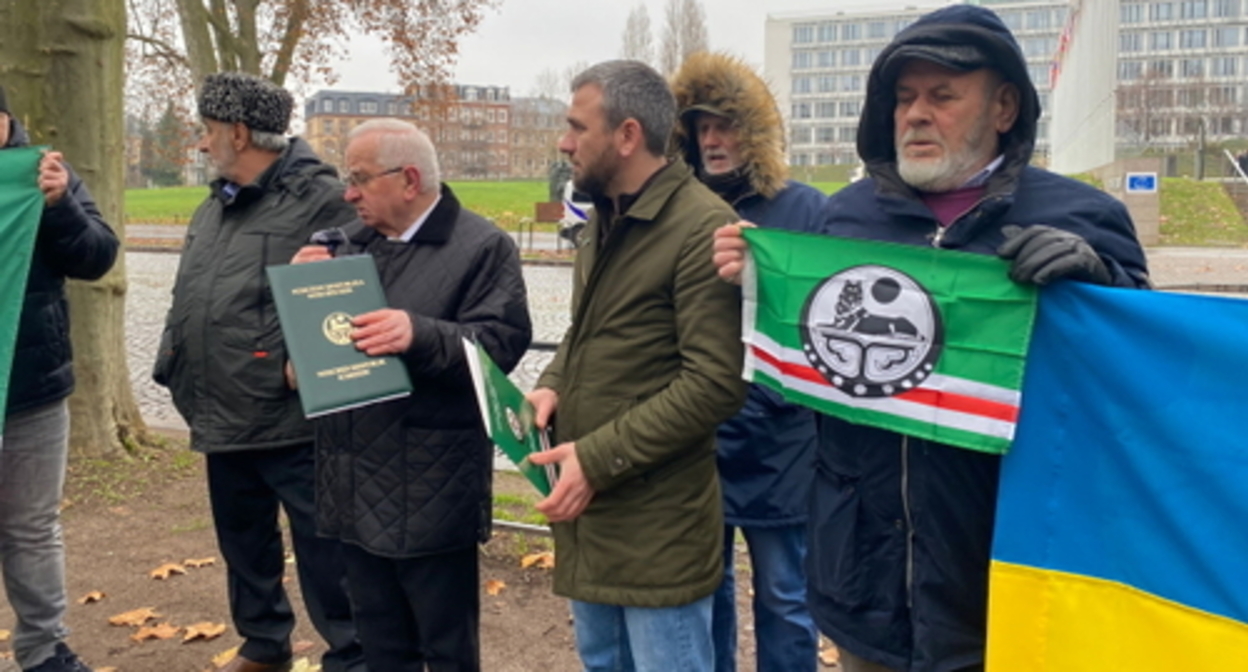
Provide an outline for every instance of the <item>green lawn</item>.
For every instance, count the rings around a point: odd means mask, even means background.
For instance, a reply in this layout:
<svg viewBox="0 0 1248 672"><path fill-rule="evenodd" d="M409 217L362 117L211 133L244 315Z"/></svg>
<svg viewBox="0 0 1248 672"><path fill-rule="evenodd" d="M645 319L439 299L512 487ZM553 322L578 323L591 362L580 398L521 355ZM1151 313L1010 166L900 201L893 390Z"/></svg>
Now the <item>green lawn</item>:
<svg viewBox="0 0 1248 672"><path fill-rule="evenodd" d="M1248 225L1220 183L1198 181L1188 178L1163 178L1161 186L1161 205L1160 237L1162 245L1191 246L1248 246Z"/></svg>
<svg viewBox="0 0 1248 672"><path fill-rule="evenodd" d="M125 214L127 222L144 223L187 223L196 208L208 196L208 189L204 187L172 187L153 189L131 189L125 191Z"/></svg>

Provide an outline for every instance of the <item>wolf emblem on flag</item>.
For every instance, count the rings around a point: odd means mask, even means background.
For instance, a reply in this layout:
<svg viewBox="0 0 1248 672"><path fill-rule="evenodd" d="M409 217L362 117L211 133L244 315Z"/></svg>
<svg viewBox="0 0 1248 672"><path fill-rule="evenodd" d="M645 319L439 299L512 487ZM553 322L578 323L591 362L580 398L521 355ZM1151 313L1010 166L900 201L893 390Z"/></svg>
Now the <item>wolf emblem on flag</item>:
<svg viewBox="0 0 1248 672"><path fill-rule="evenodd" d="M932 372L940 355L943 338L940 313L929 292L911 276L890 267L878 265L862 265L846 269L829 277L812 291L803 311L803 349L812 366L833 385L856 397L888 397L914 388Z"/></svg>

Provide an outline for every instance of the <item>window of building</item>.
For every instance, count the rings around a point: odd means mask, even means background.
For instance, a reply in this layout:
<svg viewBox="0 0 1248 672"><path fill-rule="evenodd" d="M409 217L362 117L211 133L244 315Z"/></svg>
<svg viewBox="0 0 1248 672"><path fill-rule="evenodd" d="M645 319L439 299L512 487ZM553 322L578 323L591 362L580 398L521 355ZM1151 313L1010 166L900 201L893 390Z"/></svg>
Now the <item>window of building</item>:
<svg viewBox="0 0 1248 672"><path fill-rule="evenodd" d="M1186 30L1180 31L1180 47L1185 49L1198 48L1205 48L1207 45L1207 31L1203 29L1196 29L1192 30Z"/></svg>
<svg viewBox="0 0 1248 672"><path fill-rule="evenodd" d="M464 87L463 94L463 99L466 101L474 101L478 100L478 90L474 87Z"/></svg>
<svg viewBox="0 0 1248 672"><path fill-rule="evenodd" d="M1024 12L1024 24L1026 29L1031 30L1036 30L1049 29L1051 26L1051 18L1048 9L1040 9L1042 10L1028 11Z"/></svg>
<svg viewBox="0 0 1248 672"><path fill-rule="evenodd" d="M1174 106L1174 90L1170 89L1154 89L1148 91L1146 97L1146 104L1151 108L1168 108Z"/></svg>
<svg viewBox="0 0 1248 672"><path fill-rule="evenodd" d="M812 135L812 128L808 126L795 126L792 128L790 137L792 145L799 145L810 144Z"/></svg>
<svg viewBox="0 0 1248 672"><path fill-rule="evenodd" d="M829 144L833 142L835 137L835 128L830 126L820 126L815 129L815 142L822 144Z"/></svg>
<svg viewBox="0 0 1248 672"><path fill-rule="evenodd" d="M805 44L813 42L815 30L813 24L795 24L793 27L793 42L796 44Z"/></svg>
<svg viewBox="0 0 1248 672"><path fill-rule="evenodd" d="M856 142L857 126L845 126L838 129L838 135L840 142Z"/></svg>
<svg viewBox="0 0 1248 672"><path fill-rule="evenodd" d="M1241 8L1241 0L1212 0L1212 16L1220 18L1228 18L1240 16Z"/></svg>
<svg viewBox="0 0 1248 672"><path fill-rule="evenodd" d="M494 123L495 119L495 109L488 109L486 112L486 121L490 123Z"/></svg>
<svg viewBox="0 0 1248 672"><path fill-rule="evenodd" d="M833 23L826 22L818 24L817 35L817 40L822 43L833 42L837 40L837 25Z"/></svg>
<svg viewBox="0 0 1248 672"><path fill-rule="evenodd" d="M1139 32L1123 32L1119 34L1120 42L1119 51L1122 53L1138 52L1142 50L1144 45L1144 35Z"/></svg>
<svg viewBox="0 0 1248 672"><path fill-rule="evenodd" d="M816 165L829 165L833 163L833 155L828 152L821 152L816 155Z"/></svg>
<svg viewBox="0 0 1248 672"><path fill-rule="evenodd" d="M1141 3L1131 3L1125 2L1120 5L1120 23L1125 24L1134 24L1143 22L1145 4Z"/></svg>
<svg viewBox="0 0 1248 672"><path fill-rule="evenodd" d="M811 77L795 77L792 81L792 92L795 94L803 94L811 92Z"/></svg>
<svg viewBox="0 0 1248 672"><path fill-rule="evenodd" d="M870 39L882 39L887 37L887 24L882 21L873 21L867 23L867 37Z"/></svg>
<svg viewBox="0 0 1248 672"><path fill-rule="evenodd" d="M1154 32L1149 34L1150 44L1151 50L1167 50L1173 48L1173 42L1172 37L1173 33L1167 31L1165 32Z"/></svg>
<svg viewBox="0 0 1248 672"><path fill-rule="evenodd" d="M1150 4L1150 19L1153 21L1164 21L1173 20L1174 16L1174 8L1172 2L1158 2Z"/></svg>
<svg viewBox="0 0 1248 672"><path fill-rule="evenodd" d="M1178 106L1183 107L1198 107L1204 104L1204 92L1202 88L1198 87L1192 87L1190 88L1184 88L1177 91L1176 100Z"/></svg>
<svg viewBox="0 0 1248 672"><path fill-rule="evenodd" d="M855 100L851 101L842 101L840 104L840 116L845 117L857 117L861 112L861 101Z"/></svg>
<svg viewBox="0 0 1248 672"><path fill-rule="evenodd" d="M857 66L861 63L860 58L861 54L859 49L849 49L840 51L840 59L842 66Z"/></svg>
<svg viewBox="0 0 1248 672"><path fill-rule="evenodd" d="M864 48L864 63L872 65L882 49L873 47Z"/></svg>
<svg viewBox="0 0 1248 672"><path fill-rule="evenodd" d="M813 52L807 51L794 51L792 54L792 70L798 70L809 69L814 65Z"/></svg>
<svg viewBox="0 0 1248 672"><path fill-rule="evenodd" d="M507 123L508 114L507 110L499 110L497 114L497 119L498 123Z"/></svg>
<svg viewBox="0 0 1248 672"><path fill-rule="evenodd" d="M846 91L855 92L860 90L862 86L862 79L861 75L848 75L846 76L841 76L841 90Z"/></svg>
<svg viewBox="0 0 1248 672"><path fill-rule="evenodd" d="M1180 71L1183 77L1202 77L1204 74L1204 59L1182 59L1180 63Z"/></svg>
<svg viewBox="0 0 1248 672"><path fill-rule="evenodd" d="M1029 58L1048 55L1049 52L1046 51L1047 42L1045 38L1037 37L1030 37L1021 39L1021 45L1025 56Z"/></svg>
<svg viewBox="0 0 1248 672"><path fill-rule="evenodd" d="M894 22L894 29L893 34L899 33L910 25L915 21L909 17L905 19L899 19Z"/></svg>
<svg viewBox="0 0 1248 672"><path fill-rule="evenodd" d="M1035 85L1046 85L1049 77L1049 64L1030 64L1028 67L1028 73L1031 80Z"/></svg>
<svg viewBox="0 0 1248 672"><path fill-rule="evenodd" d="M861 39L862 31L862 25L857 23L846 23L841 26L841 36L842 40L857 40Z"/></svg>
<svg viewBox="0 0 1248 672"><path fill-rule="evenodd" d="M836 52L832 50L824 50L818 52L817 61L819 68L834 68L836 65Z"/></svg>
<svg viewBox="0 0 1248 672"><path fill-rule="evenodd" d="M1234 57L1215 57L1210 60L1210 75L1218 77L1232 76L1236 75L1236 67L1237 59Z"/></svg>
<svg viewBox="0 0 1248 672"><path fill-rule="evenodd" d="M1199 19L1206 18L1208 14L1208 4L1207 0L1183 0L1180 4L1180 18L1185 19Z"/></svg>
<svg viewBox="0 0 1248 672"><path fill-rule="evenodd" d="M1221 86L1217 87L1212 87L1209 92L1209 100L1212 105L1232 105L1236 103L1238 98L1237 94L1238 88L1234 86Z"/></svg>
<svg viewBox="0 0 1248 672"><path fill-rule="evenodd" d="M334 112L334 100L326 98L321 101L321 111L330 113Z"/></svg>
<svg viewBox="0 0 1248 672"><path fill-rule="evenodd" d="M1216 28L1212 30L1212 46L1217 47L1225 47L1238 46L1239 42L1239 27L1223 27L1221 28Z"/></svg>
<svg viewBox="0 0 1248 672"><path fill-rule="evenodd" d="M1154 118L1149 120L1148 124L1149 128L1149 134L1153 137L1166 136L1170 134L1170 119L1162 118L1163 119Z"/></svg>
<svg viewBox="0 0 1248 672"><path fill-rule="evenodd" d="M805 166L810 165L810 156L805 153L794 153L792 156L792 165L799 166Z"/></svg>
<svg viewBox="0 0 1248 672"><path fill-rule="evenodd" d="M817 90L821 93L828 93L836 91L836 77L833 75L822 75L817 78Z"/></svg>
<svg viewBox="0 0 1248 672"><path fill-rule="evenodd" d="M1220 117L1213 120L1213 133L1220 135L1230 135L1234 134L1234 121L1232 117Z"/></svg>
<svg viewBox="0 0 1248 672"><path fill-rule="evenodd" d="M1128 81L1140 79L1143 75L1144 70L1142 61L1122 60L1118 64L1118 79L1121 81Z"/></svg>
<svg viewBox="0 0 1248 672"><path fill-rule="evenodd" d="M811 107L809 103L802 102L804 103L794 103L792 106L792 111L791 118L796 119L806 119L811 117Z"/></svg>
<svg viewBox="0 0 1248 672"><path fill-rule="evenodd" d="M815 103L815 118L832 118L836 117L836 102L830 101L824 101Z"/></svg>
<svg viewBox="0 0 1248 672"><path fill-rule="evenodd" d="M379 109L379 104L375 101L360 101L360 114L377 114Z"/></svg>
<svg viewBox="0 0 1248 672"><path fill-rule="evenodd" d="M333 120L324 120L322 124L322 132L327 135L333 135Z"/></svg>
<svg viewBox="0 0 1248 672"><path fill-rule="evenodd" d="M349 99L345 98L340 98L338 101L337 109L339 113L351 113L351 107Z"/></svg>
<svg viewBox="0 0 1248 672"><path fill-rule="evenodd" d="M1149 63L1148 74L1153 77L1163 79L1172 78L1174 75L1174 61L1168 60L1154 60Z"/></svg>

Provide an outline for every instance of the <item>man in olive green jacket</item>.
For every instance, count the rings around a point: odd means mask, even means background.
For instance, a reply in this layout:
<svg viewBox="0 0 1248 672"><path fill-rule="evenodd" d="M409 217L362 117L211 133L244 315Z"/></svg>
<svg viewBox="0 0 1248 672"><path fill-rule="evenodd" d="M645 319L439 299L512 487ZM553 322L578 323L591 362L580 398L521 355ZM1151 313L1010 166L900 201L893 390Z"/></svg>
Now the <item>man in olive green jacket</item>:
<svg viewBox="0 0 1248 672"><path fill-rule="evenodd" d="M552 522L556 551L555 592L572 599L579 653L587 670L712 671L711 601L722 576L722 511L715 465L714 431L743 404L745 387L741 379L740 296L718 285L711 257L711 234L717 226L736 219L733 210L698 181L684 161L665 159L664 152L675 118L675 103L663 77L639 62L613 61L593 66L574 79L568 129L559 146L573 164L575 187L594 197L594 213L580 247L575 269L572 325L531 397L539 427L552 419L558 446L532 461L560 464L560 479L551 496L536 505Z"/></svg>

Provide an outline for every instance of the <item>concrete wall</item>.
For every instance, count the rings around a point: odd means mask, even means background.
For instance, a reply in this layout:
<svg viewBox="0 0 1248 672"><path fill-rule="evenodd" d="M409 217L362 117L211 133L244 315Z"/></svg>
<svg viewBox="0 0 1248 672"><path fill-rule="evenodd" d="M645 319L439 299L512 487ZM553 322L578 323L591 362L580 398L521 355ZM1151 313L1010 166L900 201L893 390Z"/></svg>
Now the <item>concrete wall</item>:
<svg viewBox="0 0 1248 672"><path fill-rule="evenodd" d="M1134 222L1139 240L1145 247L1159 244L1161 157L1141 157L1120 160L1089 171L1101 180L1106 192L1116 197L1126 205ZM1158 173L1158 188L1156 192L1143 194L1137 193L1129 194L1125 193L1125 175L1130 172Z"/></svg>

